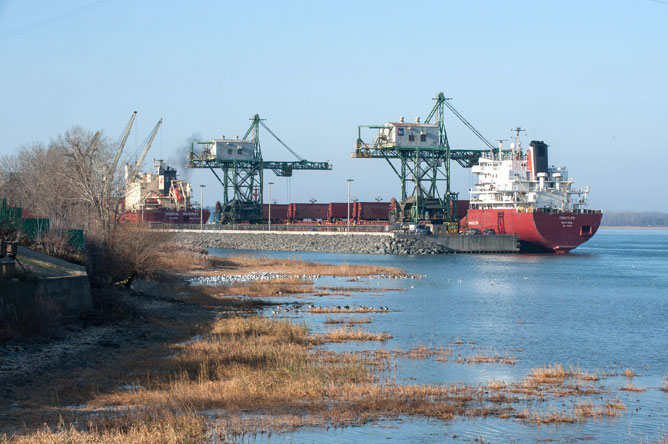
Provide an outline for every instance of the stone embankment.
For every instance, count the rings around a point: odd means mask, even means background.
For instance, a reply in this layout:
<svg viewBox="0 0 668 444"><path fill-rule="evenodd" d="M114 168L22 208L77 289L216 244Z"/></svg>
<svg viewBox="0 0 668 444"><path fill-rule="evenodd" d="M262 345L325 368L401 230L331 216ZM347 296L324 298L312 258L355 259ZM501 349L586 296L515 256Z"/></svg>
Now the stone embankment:
<svg viewBox="0 0 668 444"><path fill-rule="evenodd" d="M309 232L289 233L283 232L277 233L193 230L176 232L176 240L201 248L295 251L326 252L361 254L407 255L427 255L452 253L450 249L438 244L418 239L396 239L390 234L334 233L317 233Z"/></svg>

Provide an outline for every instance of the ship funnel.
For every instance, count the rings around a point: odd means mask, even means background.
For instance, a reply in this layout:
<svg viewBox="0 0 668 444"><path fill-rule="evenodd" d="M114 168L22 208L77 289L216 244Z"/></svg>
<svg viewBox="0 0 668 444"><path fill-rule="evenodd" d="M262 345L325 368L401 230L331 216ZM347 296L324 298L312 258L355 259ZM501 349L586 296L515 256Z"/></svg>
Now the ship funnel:
<svg viewBox="0 0 668 444"><path fill-rule="evenodd" d="M560 190L561 186L561 180L562 174L560 173L554 173L553 176L555 187L556 190Z"/></svg>
<svg viewBox="0 0 668 444"><path fill-rule="evenodd" d="M532 165L534 173L548 172L548 145L541 141L537 141L533 140L535 141L531 141L530 145L532 153Z"/></svg>

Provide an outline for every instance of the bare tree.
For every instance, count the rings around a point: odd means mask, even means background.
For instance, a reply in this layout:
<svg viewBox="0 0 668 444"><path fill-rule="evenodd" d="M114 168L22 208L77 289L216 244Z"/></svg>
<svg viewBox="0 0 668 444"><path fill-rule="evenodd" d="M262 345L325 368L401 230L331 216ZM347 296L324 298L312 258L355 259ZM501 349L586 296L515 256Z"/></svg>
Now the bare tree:
<svg viewBox="0 0 668 444"><path fill-rule="evenodd" d="M63 184L67 185L69 198L83 205L89 212L89 222L96 224L105 237L118 223L123 186L122 178L119 169L112 170L111 166L114 158L113 146L103 135L102 131L93 132L85 131L80 127L76 126L51 141L50 148L61 154L64 161L64 167L56 172Z"/></svg>
<svg viewBox="0 0 668 444"><path fill-rule="evenodd" d="M90 231L99 231L104 238L117 226L120 214L120 204L123 193L123 180L120 169L113 166L114 147L103 135L102 131L90 132L76 126L50 141L48 147L38 142L20 147L14 156L5 156L0 163L0 194L7 198L11 205L19 206L50 218L54 227L79 227L85 224Z"/></svg>

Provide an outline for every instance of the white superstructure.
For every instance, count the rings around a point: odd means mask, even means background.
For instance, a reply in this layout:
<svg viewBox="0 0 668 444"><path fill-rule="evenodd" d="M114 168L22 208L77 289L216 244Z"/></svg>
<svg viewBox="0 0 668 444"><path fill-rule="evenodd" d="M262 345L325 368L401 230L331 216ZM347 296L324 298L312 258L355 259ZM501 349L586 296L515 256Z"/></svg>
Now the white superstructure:
<svg viewBox="0 0 668 444"><path fill-rule="evenodd" d="M142 209L149 209L158 208L173 209L186 208L191 205L190 200L192 191L190 183L177 179L176 170L168 166L165 167L163 161L159 160L156 166L156 173L140 173L135 177L130 177L131 166L126 165L126 184L125 209L129 211L138 211Z"/></svg>
<svg viewBox="0 0 668 444"><path fill-rule="evenodd" d="M505 152L500 145L497 152L489 152L480 158L478 164L472 167L472 173L477 176L477 183L470 191L470 209L516 209L520 211L532 211L536 209L546 209L560 211L572 211L586 208L589 189L573 189L566 167L547 166L547 145L542 142L532 141L529 149L524 154L518 137L515 143L511 144L511 150Z"/></svg>

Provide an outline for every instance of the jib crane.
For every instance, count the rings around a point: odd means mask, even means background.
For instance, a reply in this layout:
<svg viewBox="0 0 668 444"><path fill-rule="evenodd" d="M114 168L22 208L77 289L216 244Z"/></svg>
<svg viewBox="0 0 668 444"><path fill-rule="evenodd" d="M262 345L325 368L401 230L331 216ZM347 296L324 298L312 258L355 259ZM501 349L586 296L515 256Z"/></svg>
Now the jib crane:
<svg viewBox="0 0 668 444"><path fill-rule="evenodd" d="M251 119L252 123L242 139L215 139L193 142L188 157L187 168L209 168L223 187L223 199L220 219L221 223L254 222L260 221L263 198L263 170L272 170L278 177L291 177L294 170L332 170L330 162L314 162L303 159L277 136L264 122L257 113ZM261 150L259 132L261 126L299 160L293 161L268 161L263 159ZM203 146L199 153L195 151L197 146ZM215 169L220 169L222 176L217 173Z"/></svg>
<svg viewBox="0 0 668 444"><path fill-rule="evenodd" d="M450 148L444 121L445 106L449 109L492 150L497 149L486 139L449 103L441 91L434 97L435 103L422 125L417 119L416 124L400 122L381 125L358 125L358 136L355 149L351 156L355 158L378 158L385 159L399 178L401 183L401 199L392 217L398 221L416 221L428 219L437 222L456 222L456 210L452 202L458 198L458 193L452 193L450 186L450 168L451 160L456 160L462 167L469 168L476 164L484 151L480 150L454 150ZM372 143L366 143L362 138L362 128L376 129L380 131ZM445 182L445 190L440 192L438 182ZM395 165L392 161L399 159L399 164ZM404 131L409 132L408 136L404 137ZM433 119L437 120L435 124L431 123Z"/></svg>
<svg viewBox="0 0 668 444"><path fill-rule="evenodd" d="M137 111L134 111L122 135L119 143L118 148L113 161L107 173L107 177L113 177L119 162L122 153L126 144L133 124L137 114Z"/></svg>
<svg viewBox="0 0 668 444"><path fill-rule="evenodd" d="M127 171L127 179L131 180L140 174L141 167L150 148L160 127L162 123L162 119L160 119L150 134L147 142L137 162L133 168Z"/></svg>

